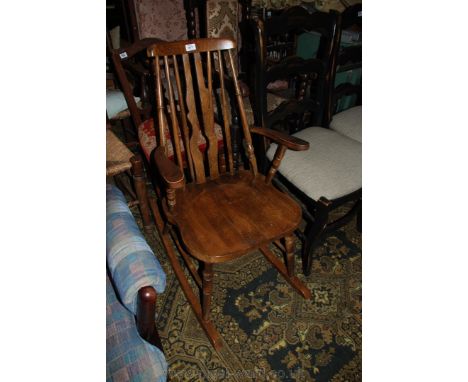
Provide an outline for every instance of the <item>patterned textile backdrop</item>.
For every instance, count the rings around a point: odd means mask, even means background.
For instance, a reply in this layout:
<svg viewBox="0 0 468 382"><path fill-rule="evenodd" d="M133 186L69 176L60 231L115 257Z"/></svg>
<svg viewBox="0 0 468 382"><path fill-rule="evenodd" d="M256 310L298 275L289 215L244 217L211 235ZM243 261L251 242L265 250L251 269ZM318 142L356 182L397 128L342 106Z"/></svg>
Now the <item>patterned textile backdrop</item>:
<svg viewBox="0 0 468 382"><path fill-rule="evenodd" d="M240 20L240 16L238 0L207 0L206 4L207 22L207 37L220 37L233 39L237 44L237 51L239 51L240 47L241 38L238 24ZM238 60L237 53L235 53L233 58L238 70Z"/></svg>
<svg viewBox="0 0 468 382"><path fill-rule="evenodd" d="M187 30L186 17L183 0L135 0L135 10L138 23L140 38L154 37L169 41L182 40L187 38Z"/></svg>
<svg viewBox="0 0 468 382"><path fill-rule="evenodd" d="M288 7L295 6L303 4L309 4L314 3L315 8L321 11L326 12L332 9L342 12L345 8L345 3L349 6L357 3L361 3L362 0L348 0L344 1L340 0L253 0L252 5L257 7L271 9L282 9Z"/></svg>

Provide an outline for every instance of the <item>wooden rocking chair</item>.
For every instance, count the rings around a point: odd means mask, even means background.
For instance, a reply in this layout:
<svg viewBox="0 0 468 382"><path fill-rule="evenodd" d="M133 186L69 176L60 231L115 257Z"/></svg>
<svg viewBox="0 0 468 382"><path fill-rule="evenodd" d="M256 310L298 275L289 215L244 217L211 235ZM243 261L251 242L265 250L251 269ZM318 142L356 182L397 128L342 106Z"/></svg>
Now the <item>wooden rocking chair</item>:
<svg viewBox="0 0 468 382"><path fill-rule="evenodd" d="M213 285L213 264L226 262L240 257L255 250L260 250L266 258L304 298L311 299L311 292L294 274L294 233L301 220L301 210L298 204L289 197L272 186L271 181L279 166L286 149L307 150L309 146L307 142L276 131L253 127L249 129L233 62L234 41L227 39L194 39L185 41L159 43L148 48L148 55L154 59L158 124L158 146L151 154L151 163L164 188L157 190L159 195L159 207L153 199L151 204L157 223L158 230L172 266L188 301L215 349L222 347L219 333L210 319L210 303ZM236 101L241 121L249 170L236 170L233 161L228 99L231 89L236 94L230 94ZM266 177L258 172L252 144L251 133L263 135L278 143L278 149L272 166ZM175 252L173 242L179 251L200 291L201 304L191 287ZM273 241L286 252L286 267L268 248ZM206 149L199 145L200 135L206 140ZM218 134L224 135L223 148L219 144ZM171 144L166 138L165 129L171 132ZM167 158L173 149L173 162ZM200 264L197 270L194 259ZM215 114L221 122L216 123Z"/></svg>

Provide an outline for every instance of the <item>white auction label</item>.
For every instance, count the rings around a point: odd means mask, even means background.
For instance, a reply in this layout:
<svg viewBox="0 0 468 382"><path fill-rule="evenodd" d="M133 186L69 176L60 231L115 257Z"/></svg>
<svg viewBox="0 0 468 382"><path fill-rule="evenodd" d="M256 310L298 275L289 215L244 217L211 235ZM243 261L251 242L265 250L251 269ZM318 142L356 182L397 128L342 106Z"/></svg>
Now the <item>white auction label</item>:
<svg viewBox="0 0 468 382"><path fill-rule="evenodd" d="M196 44L192 44L194 43L190 44L186 44L185 47L186 51L189 52L196 50Z"/></svg>

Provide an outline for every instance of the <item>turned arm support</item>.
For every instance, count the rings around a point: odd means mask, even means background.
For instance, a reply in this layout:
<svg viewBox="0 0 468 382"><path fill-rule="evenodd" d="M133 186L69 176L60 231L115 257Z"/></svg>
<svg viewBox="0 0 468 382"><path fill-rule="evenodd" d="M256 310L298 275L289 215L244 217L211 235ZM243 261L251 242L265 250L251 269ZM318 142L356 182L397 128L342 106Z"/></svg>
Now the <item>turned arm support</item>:
<svg viewBox="0 0 468 382"><path fill-rule="evenodd" d="M251 133L258 134L270 139L278 144L272 163L271 167L267 175L265 180L268 185L277 171L280 165L285 153L288 148L295 151L304 151L309 149L309 144L308 142L281 132L266 128L261 128L253 126L250 129Z"/></svg>
<svg viewBox="0 0 468 382"><path fill-rule="evenodd" d="M184 188L185 184L184 174L180 168L172 161L168 159L162 146L155 148L153 155L153 161L155 165L165 184L167 193L167 201L169 209L172 210L176 203L175 198L175 193L176 189Z"/></svg>

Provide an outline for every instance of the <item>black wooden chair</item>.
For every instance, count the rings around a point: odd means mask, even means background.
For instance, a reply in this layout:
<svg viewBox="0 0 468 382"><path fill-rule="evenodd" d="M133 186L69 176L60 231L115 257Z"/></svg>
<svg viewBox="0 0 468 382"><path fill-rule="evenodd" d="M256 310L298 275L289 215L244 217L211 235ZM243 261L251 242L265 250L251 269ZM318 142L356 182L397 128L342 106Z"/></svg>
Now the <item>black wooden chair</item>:
<svg viewBox="0 0 468 382"><path fill-rule="evenodd" d="M362 8L361 4L356 4L345 9L342 15L342 19L339 30L340 40L340 44L332 73L332 80L335 84L335 80L338 75L346 76L346 80L334 88L331 100L331 106L328 110L331 112L326 115L325 126L329 127L333 130L362 143L362 93L360 79L358 83L353 83L351 79L354 72L359 74L362 67L361 31L362 15ZM348 105L351 100L351 107Z"/></svg>
<svg viewBox="0 0 468 382"><path fill-rule="evenodd" d="M334 57L338 36L336 30L338 23L339 14L335 12L327 13L318 12L311 14L301 7L291 7L279 15L265 20L249 20L250 32L245 32L243 42L252 63L248 75L252 106L255 124L271 127L268 121L268 113L275 109L285 100L293 98L299 99L309 96L305 93L307 86L314 86L310 83L314 79L304 74L294 77L278 67L283 66L286 59L294 61L316 59L322 61L327 75L333 64L330 60ZM315 123L321 123L324 109L315 112Z"/></svg>
<svg viewBox="0 0 468 382"><path fill-rule="evenodd" d="M257 110L261 126L281 130L288 130L294 132L293 136L309 142L310 150L304 153L286 152L279 168L279 176L276 185L283 190L292 194L303 204L303 216L308 223L304 232L297 231L304 241L302 256L304 273L309 276L312 265L312 252L326 232L330 232L348 222L361 207L361 143L325 127L324 120L332 104L333 78L332 73L338 42L338 27L341 15L333 12L326 16L333 21L335 26L329 35L329 44L321 45L317 54L318 58L306 59L288 56L288 54L272 53L273 58L280 58L275 63L264 65L264 69L256 71L259 75L257 88L265 89L265 84L272 80L277 71L299 77L299 85L302 93L295 93L296 97L291 97L271 110L265 110L266 91L258 99L262 109ZM289 40L289 30L287 22L274 25L284 31L283 45L277 43L272 45L287 52L294 40ZM331 211L353 200L354 204L348 213L333 221L329 219ZM268 33L262 33L261 22L256 22L259 26L258 43L264 53L268 52ZM274 161L277 144L265 145L265 160Z"/></svg>
<svg viewBox="0 0 468 382"><path fill-rule="evenodd" d="M291 134L307 126L320 125L330 101L323 98L324 94L330 94L324 87L329 85L328 76L333 66L332 60L338 45L337 29L340 15L336 12L311 14L301 7L292 7L278 15L265 20L248 20L250 33L244 32L244 45L253 65L248 75L251 90L252 116L249 122L258 126L284 130ZM285 124L278 124L278 115L283 115L291 106L281 106L281 112L273 115L273 110L277 110L280 105L289 100L305 101L300 103L302 109L307 108L306 120L293 118L293 123ZM265 141L255 141L256 150L259 155L259 163L262 170L266 169L265 154ZM248 106L245 112L249 115Z"/></svg>

